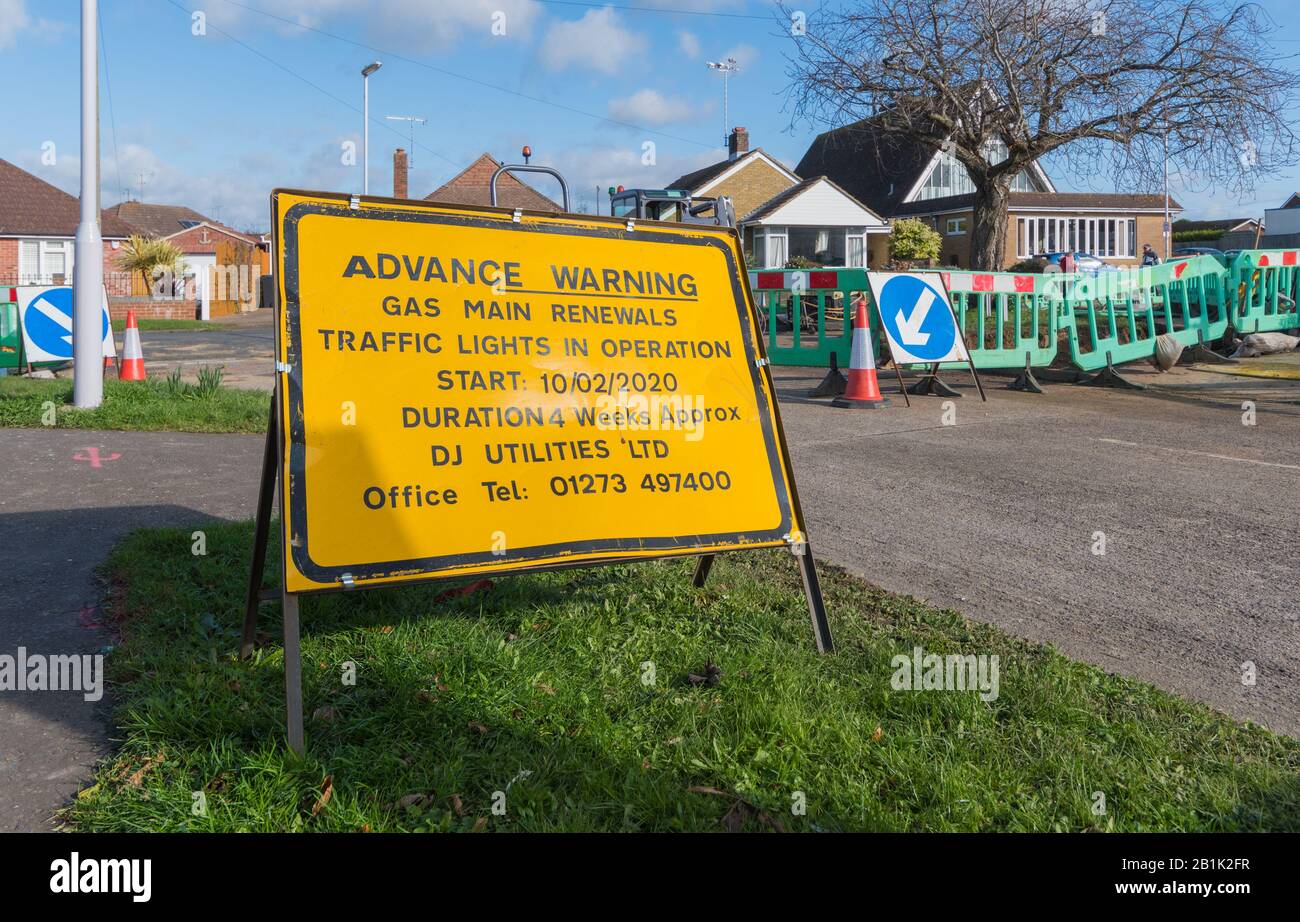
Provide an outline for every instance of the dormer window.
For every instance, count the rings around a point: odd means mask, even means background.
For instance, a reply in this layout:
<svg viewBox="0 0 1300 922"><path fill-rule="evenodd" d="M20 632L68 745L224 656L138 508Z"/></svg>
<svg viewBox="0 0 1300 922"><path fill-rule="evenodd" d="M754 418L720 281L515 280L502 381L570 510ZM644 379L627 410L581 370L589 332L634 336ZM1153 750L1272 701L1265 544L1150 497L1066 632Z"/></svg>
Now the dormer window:
<svg viewBox="0 0 1300 922"><path fill-rule="evenodd" d="M953 196L974 194L975 188L967 171L949 151L942 151L917 193L916 200L927 200ZM1011 191L1028 192L1045 191L1027 170L1015 175L1011 185ZM995 140L986 146L985 157L992 164L1006 159L1008 152L1005 144Z"/></svg>

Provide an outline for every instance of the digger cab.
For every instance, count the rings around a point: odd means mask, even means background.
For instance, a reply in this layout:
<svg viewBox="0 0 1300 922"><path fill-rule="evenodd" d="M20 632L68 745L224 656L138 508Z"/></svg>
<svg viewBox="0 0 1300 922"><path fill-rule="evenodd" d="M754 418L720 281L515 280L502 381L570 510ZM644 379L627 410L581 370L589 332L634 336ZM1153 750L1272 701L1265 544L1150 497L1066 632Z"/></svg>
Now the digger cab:
<svg viewBox="0 0 1300 922"><path fill-rule="evenodd" d="M611 199L612 213L615 217L719 226L735 226L734 208L728 196L713 198L692 197L688 191L683 189L631 189L616 193Z"/></svg>

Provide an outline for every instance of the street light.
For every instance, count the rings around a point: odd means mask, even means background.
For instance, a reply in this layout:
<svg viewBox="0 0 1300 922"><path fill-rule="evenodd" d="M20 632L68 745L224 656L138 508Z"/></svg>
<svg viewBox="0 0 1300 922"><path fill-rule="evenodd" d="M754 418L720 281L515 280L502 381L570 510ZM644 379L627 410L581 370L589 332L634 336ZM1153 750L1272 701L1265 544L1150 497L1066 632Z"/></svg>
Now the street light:
<svg viewBox="0 0 1300 922"><path fill-rule="evenodd" d="M369 177L368 166L369 107L368 102L368 77L382 67L381 62L376 61L364 67L361 71L363 78L363 118L364 122L363 133L363 194L368 194L368 181Z"/></svg>
<svg viewBox="0 0 1300 922"><path fill-rule="evenodd" d="M728 92L729 76L739 71L739 63L732 57L728 57L724 62L708 62L708 67L722 73L724 81L724 148L729 144Z"/></svg>

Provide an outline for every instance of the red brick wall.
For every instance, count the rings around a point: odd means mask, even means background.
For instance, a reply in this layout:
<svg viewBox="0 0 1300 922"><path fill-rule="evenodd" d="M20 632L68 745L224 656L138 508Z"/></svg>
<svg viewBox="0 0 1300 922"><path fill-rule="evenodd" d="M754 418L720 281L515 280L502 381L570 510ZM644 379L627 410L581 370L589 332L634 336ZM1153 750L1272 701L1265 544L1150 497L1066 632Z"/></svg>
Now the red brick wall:
<svg viewBox="0 0 1300 922"><path fill-rule="evenodd" d="M156 300L149 298L109 298L109 316L114 320L121 320L125 318L128 310L134 310L137 319L196 319L196 306L194 301L174 300Z"/></svg>
<svg viewBox="0 0 1300 922"><path fill-rule="evenodd" d="M0 284L16 279L18 268L18 240L14 238L2 238L0 242Z"/></svg>

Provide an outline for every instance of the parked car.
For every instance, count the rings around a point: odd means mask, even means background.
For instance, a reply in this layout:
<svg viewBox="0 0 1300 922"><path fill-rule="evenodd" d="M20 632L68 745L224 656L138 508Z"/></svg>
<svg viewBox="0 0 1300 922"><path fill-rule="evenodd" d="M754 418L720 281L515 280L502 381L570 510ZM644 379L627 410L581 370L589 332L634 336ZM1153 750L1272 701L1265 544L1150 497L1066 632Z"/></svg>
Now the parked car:
<svg viewBox="0 0 1300 922"><path fill-rule="evenodd" d="M1082 252L1073 252L1073 257L1078 271L1084 272L1117 271L1116 267L1105 262L1097 256ZM1041 260L1058 267L1065 252L1054 252L1049 253L1035 254L1033 258L1037 260Z"/></svg>
<svg viewBox="0 0 1300 922"><path fill-rule="evenodd" d="M1192 246L1193 247L1182 247L1172 250L1172 258L1183 257L1191 257L1205 255L1213 257L1226 267L1228 263L1229 258L1225 252L1216 248Z"/></svg>

